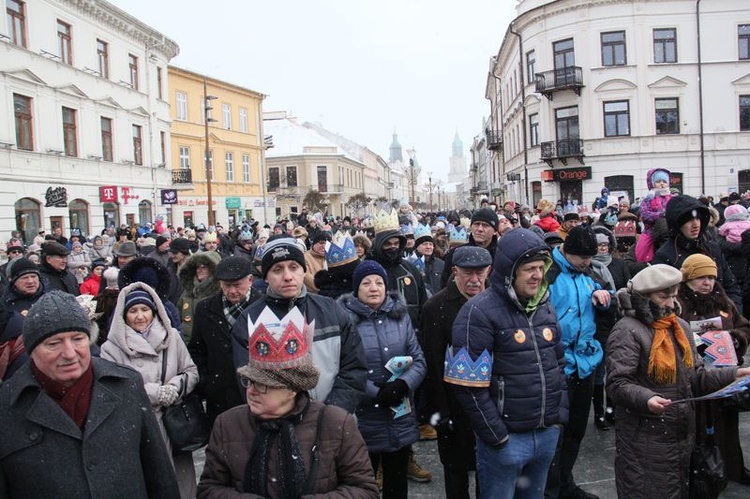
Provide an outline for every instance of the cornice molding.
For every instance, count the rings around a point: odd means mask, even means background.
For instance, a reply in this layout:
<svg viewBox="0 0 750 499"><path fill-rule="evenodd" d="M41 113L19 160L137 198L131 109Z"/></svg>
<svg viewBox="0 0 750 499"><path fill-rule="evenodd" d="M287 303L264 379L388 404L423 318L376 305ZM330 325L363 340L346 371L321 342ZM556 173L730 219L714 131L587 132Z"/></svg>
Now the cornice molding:
<svg viewBox="0 0 750 499"><path fill-rule="evenodd" d="M512 22L514 26L519 33L531 24L545 20L551 17L555 17L565 13L572 12L593 7L599 7L608 5L625 4L633 5L633 0L559 0L544 5L520 15Z"/></svg>

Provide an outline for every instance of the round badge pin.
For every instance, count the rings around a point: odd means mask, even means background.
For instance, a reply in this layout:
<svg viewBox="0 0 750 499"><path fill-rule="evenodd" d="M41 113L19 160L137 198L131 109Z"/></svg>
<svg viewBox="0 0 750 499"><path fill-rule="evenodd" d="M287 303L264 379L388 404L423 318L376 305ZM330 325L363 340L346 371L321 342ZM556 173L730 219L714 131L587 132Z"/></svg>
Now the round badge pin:
<svg viewBox="0 0 750 499"><path fill-rule="evenodd" d="M554 336L552 331L548 328L544 328L542 332L544 339L548 341L552 341Z"/></svg>
<svg viewBox="0 0 750 499"><path fill-rule="evenodd" d="M525 333L521 330L517 330L517 331L514 336L515 341L519 343L524 343L526 339L526 337Z"/></svg>

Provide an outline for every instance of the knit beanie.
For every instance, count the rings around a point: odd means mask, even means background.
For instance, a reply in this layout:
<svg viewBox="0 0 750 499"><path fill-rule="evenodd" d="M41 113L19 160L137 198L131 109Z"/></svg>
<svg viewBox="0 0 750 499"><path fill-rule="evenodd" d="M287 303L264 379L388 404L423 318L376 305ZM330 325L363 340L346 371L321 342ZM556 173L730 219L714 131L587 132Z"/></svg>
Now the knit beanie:
<svg viewBox="0 0 750 499"><path fill-rule="evenodd" d="M497 229L499 219L497 214L492 209L488 208L482 208L475 211L471 218L471 224L472 224L478 221L485 222L491 226L495 229Z"/></svg>
<svg viewBox="0 0 750 499"><path fill-rule="evenodd" d="M601 233L597 233L596 235L596 239L597 245L606 243L609 244L610 242L609 237L605 234Z"/></svg>
<svg viewBox="0 0 750 499"><path fill-rule="evenodd" d="M357 296L359 286L364 278L370 275L379 275L382 279L387 288L388 278L385 270L376 260L366 260L359 264L353 273L352 287L354 295Z"/></svg>
<svg viewBox="0 0 750 499"><path fill-rule="evenodd" d="M577 226L570 230L563 244L563 250L565 254L575 255L583 257L594 257L598 252L596 236L591 227Z"/></svg>
<svg viewBox="0 0 750 499"><path fill-rule="evenodd" d="M724 211L724 216L727 221L742 221L747 220L750 215L745 207L740 204L736 204L727 207Z"/></svg>
<svg viewBox="0 0 750 499"><path fill-rule="evenodd" d="M647 267L636 274L628 283L628 289L636 292L642 295L646 295L658 291L670 288L678 284L682 281L682 274L678 269L666 264L655 264Z"/></svg>
<svg viewBox="0 0 750 499"><path fill-rule="evenodd" d="M717 266L713 259L706 255L697 253L689 256L684 261L680 270L682 274L684 282L701 277L712 277L716 278L718 274L717 270Z"/></svg>
<svg viewBox="0 0 750 499"><path fill-rule="evenodd" d="M669 175L667 171L663 170L659 170L655 171L652 176L652 183L654 183L658 181L663 181L669 184Z"/></svg>
<svg viewBox="0 0 750 499"><path fill-rule="evenodd" d="M285 236L277 239L270 240L264 246L261 266L262 276L265 279L269 271L276 263L293 260L299 263L306 271L306 265L303 252L297 244L295 239L289 236Z"/></svg>
<svg viewBox="0 0 750 499"><path fill-rule="evenodd" d="M130 292L127 296L124 303L123 314L127 314L127 311L132 307L139 304L146 305L154 312L156 311L156 306L150 293L142 289L137 289Z"/></svg>
<svg viewBox="0 0 750 499"><path fill-rule="evenodd" d="M332 239L331 235L329 232L325 231L318 231L314 236L312 239L312 245L316 245L314 244L325 241L331 241Z"/></svg>
<svg viewBox="0 0 750 499"><path fill-rule="evenodd" d="M169 241L169 239L161 235L158 235L155 241L155 245L157 248L159 247L163 244Z"/></svg>
<svg viewBox="0 0 750 499"><path fill-rule="evenodd" d="M40 277L39 266L26 258L19 258L14 260L8 264L10 268L9 276L10 280L10 286L12 286L18 278L28 274L35 274Z"/></svg>
<svg viewBox="0 0 750 499"><path fill-rule="evenodd" d="M23 342L29 355L39 343L56 334L67 332L83 332L90 336L91 323L86 312L73 295L57 290L51 290L41 296L37 302L30 308L26 317L23 322Z"/></svg>

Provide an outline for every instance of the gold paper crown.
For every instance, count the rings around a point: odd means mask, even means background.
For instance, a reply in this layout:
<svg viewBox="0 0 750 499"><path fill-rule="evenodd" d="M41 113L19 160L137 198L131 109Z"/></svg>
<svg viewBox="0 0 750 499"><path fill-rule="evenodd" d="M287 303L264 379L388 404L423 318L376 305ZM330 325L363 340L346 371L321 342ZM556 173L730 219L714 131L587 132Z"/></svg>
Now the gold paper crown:
<svg viewBox="0 0 750 499"><path fill-rule="evenodd" d="M400 228L397 211L392 209L389 213L382 209L381 209L374 215L374 229L376 234L389 230L399 230Z"/></svg>
<svg viewBox="0 0 750 499"><path fill-rule="evenodd" d="M471 219L466 217L460 217L460 225L468 229L471 227Z"/></svg>

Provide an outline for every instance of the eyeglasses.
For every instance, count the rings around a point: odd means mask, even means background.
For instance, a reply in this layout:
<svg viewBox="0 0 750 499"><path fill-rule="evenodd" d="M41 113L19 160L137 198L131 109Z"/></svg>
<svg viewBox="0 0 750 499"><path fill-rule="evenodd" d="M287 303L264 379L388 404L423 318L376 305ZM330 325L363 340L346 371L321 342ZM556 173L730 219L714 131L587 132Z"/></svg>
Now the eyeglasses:
<svg viewBox="0 0 750 499"><path fill-rule="evenodd" d="M257 392L262 394L266 394L268 390L268 386L267 385L255 382L247 377L241 376L240 381L241 385L246 389L253 387Z"/></svg>
<svg viewBox="0 0 750 499"><path fill-rule="evenodd" d="M16 253L21 254L23 253L23 250L17 249L12 249L7 252L10 254Z"/></svg>

